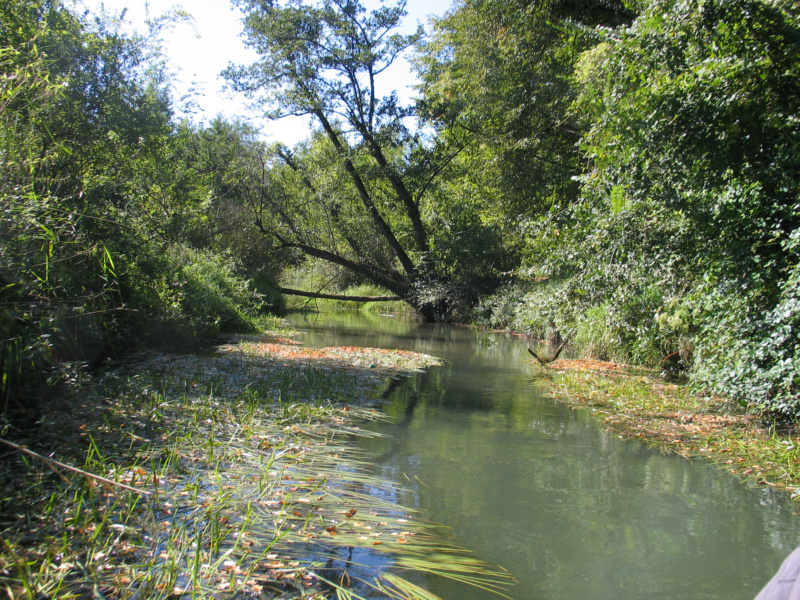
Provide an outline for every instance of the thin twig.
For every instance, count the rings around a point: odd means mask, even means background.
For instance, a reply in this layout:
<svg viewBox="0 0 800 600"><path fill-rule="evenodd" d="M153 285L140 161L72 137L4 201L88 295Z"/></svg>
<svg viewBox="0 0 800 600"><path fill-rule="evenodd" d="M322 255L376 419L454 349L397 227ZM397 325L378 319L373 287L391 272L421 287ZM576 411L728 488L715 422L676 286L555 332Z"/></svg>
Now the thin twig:
<svg viewBox="0 0 800 600"><path fill-rule="evenodd" d="M150 492L111 480L75 467L65 464L37 453L26 448L13 443L4 439L0 438L0 442L9 446L19 451L39 459L43 461L52 469L54 465L61 468L68 470L113 486L119 487L145 495L150 495Z"/></svg>
<svg viewBox="0 0 800 600"><path fill-rule="evenodd" d="M664 362L672 358L680 353L680 350L679 350L670 354L662 359L661 360L660 362Z"/></svg>

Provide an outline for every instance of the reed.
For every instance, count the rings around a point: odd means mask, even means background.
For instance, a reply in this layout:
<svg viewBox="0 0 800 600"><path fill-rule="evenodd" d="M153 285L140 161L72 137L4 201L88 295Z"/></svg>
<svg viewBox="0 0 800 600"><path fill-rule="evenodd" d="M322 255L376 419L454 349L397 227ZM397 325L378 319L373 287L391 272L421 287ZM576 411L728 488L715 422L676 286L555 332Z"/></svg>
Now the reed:
<svg viewBox="0 0 800 600"><path fill-rule="evenodd" d="M46 446L65 463L80 464L82 471L104 477L106 482L74 472L54 472L21 452L7 458L0 476L4 491L0 504L0 587L10 598L72 598L201 599L233 597L239 594L262 598L436 598L420 584L430 577L444 577L503 594L513 580L507 573L449 542L446 532L395 501L404 492L397 484L368 473L369 458L355 447L352 436L375 435L359 425L384 416L364 403L387 374L398 375L400 360L395 357L384 367L353 368L353 360L312 362L279 360L244 344L212 356L153 356L75 386L72 411L58 420L58 436L41 433L38 446Z"/></svg>

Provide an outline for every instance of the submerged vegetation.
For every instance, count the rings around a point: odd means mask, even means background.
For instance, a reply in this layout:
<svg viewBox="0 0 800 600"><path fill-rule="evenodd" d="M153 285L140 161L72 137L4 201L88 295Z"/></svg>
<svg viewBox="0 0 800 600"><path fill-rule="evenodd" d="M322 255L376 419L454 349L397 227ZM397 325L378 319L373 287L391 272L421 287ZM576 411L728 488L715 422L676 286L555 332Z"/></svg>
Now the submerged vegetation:
<svg viewBox="0 0 800 600"><path fill-rule="evenodd" d="M221 346L213 356L147 354L93 379L79 378L70 383L70 395L46 412L39 436L29 441L41 451L85 472L64 471L18 452L4 461L0 505L0 587L14 598L211 598L245 593L246 597L436 598L424 590L425 577L442 576L500 592L511 581L507 574L449 543L445 531L395 502L400 491L395 484L369 474L350 437L372 435L359 425L382 415L366 403L390 379L437 363L433 358L412 353L348 348L304 349L286 337L253 336L245 340Z"/></svg>

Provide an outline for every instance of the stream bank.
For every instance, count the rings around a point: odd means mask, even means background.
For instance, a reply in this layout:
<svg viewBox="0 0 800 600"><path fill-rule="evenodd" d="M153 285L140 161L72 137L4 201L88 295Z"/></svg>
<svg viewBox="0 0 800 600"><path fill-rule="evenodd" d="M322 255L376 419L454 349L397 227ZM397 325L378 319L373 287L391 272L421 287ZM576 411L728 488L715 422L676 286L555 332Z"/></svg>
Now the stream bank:
<svg viewBox="0 0 800 600"><path fill-rule="evenodd" d="M794 507L770 489L745 486L704 461L687 461L626 441L598 426L592 410L576 410L545 392L541 375L567 369L561 360L538 372L526 362L527 350L519 339L460 328L424 325L409 319L348 314L296 316L302 336L249 337L204 356L150 355L105 375L105 382L75 380L68 411L58 406L47 416L34 448L115 482L111 486L67 472L64 481L35 461L17 457L19 469L2 471L4 498L0 513L3 540L0 588L13 585L15 597L89 598L98 591L108 598L218 598L335 597L339 590L363 598L394 596L487 599L497 596L450 583L482 568L482 577L501 587L511 579L489 563L504 565L518 580L507 593L514 598L621 600L649 597L751 600L800 538ZM617 379L637 396L635 375L645 377L641 384L669 385L634 372ZM431 369L426 355L442 356L442 365ZM612 416L610 405L592 407L604 418ZM445 579L424 573L446 567ZM622 397L606 384L604 395ZM448 526L447 533L422 518Z"/></svg>
<svg viewBox="0 0 800 600"><path fill-rule="evenodd" d="M770 420L765 415L757 415L723 399L693 393L685 383L671 382L662 378L657 371L617 363L587 359L560 359L546 369L533 366L539 375L550 381L553 395L570 406L589 410L610 430L625 438L635 438L662 451L692 459L699 458L707 459L729 470L742 479L755 485L771 487L785 491L794 499L800 496L800 435L795 424Z"/></svg>

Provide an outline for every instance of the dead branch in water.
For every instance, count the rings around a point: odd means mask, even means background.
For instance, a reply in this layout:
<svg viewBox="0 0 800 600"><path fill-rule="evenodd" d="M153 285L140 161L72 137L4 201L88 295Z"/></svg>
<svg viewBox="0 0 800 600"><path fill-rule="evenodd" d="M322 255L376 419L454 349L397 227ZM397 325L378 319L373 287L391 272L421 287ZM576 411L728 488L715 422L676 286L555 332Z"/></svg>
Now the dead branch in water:
<svg viewBox="0 0 800 600"><path fill-rule="evenodd" d="M530 354L543 366L558 359L561 352L566 345L569 339L565 339L559 346L556 350L552 356L541 356L541 357L537 354L530 348L527 349Z"/></svg>
<svg viewBox="0 0 800 600"><path fill-rule="evenodd" d="M119 487L145 495L149 495L150 492L111 480L106 478L66 464L44 456L26 448L13 443L4 439L0 438L0 442L19 451L34 457L42 461L64 480L65 478L54 468L57 467L68 470L109 485Z"/></svg>

